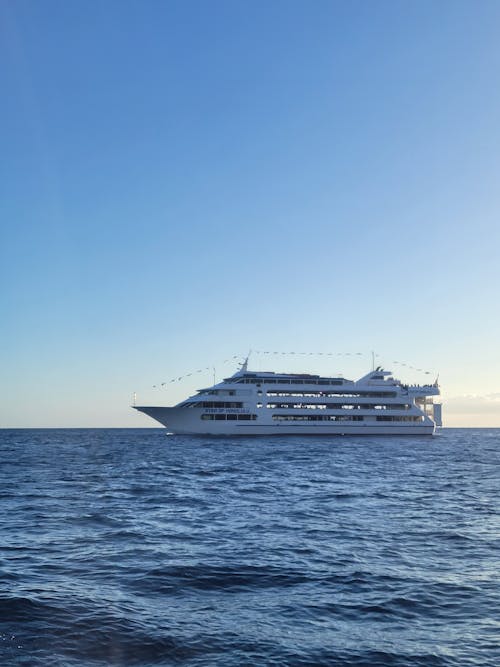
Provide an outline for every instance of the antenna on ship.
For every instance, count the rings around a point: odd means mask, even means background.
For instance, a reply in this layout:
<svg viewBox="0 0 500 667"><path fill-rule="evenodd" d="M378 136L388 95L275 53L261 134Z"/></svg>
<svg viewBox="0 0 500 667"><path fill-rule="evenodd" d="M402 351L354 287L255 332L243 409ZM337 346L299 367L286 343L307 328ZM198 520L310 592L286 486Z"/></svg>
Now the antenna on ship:
<svg viewBox="0 0 500 667"><path fill-rule="evenodd" d="M238 370L241 372L245 372L247 371L249 358L251 354L251 350L250 350L244 361L241 365L240 369Z"/></svg>

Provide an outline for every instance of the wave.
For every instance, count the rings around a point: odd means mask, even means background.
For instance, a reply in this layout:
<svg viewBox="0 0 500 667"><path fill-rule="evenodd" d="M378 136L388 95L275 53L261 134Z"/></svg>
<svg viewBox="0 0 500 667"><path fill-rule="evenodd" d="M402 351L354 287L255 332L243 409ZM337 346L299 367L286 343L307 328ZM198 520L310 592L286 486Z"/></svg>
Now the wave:
<svg viewBox="0 0 500 667"><path fill-rule="evenodd" d="M183 589L206 590L256 590L264 588L285 587L300 584L311 581L311 576L298 570L244 565L224 566L202 565L175 566L152 569L131 585L138 590L164 594L170 592L177 594Z"/></svg>
<svg viewBox="0 0 500 667"><path fill-rule="evenodd" d="M495 665L500 597L494 512L498 509L498 490L492 464L500 461L500 430L483 447L480 433L443 431L439 439L419 442L400 439L364 441L362 446L353 438L332 445L296 438L270 442L258 438L235 442L165 436L158 432L64 431L15 434L0 431L2 507L0 553L0 664L9 667L145 667L177 665L188 667L257 665L265 667L489 667Z"/></svg>

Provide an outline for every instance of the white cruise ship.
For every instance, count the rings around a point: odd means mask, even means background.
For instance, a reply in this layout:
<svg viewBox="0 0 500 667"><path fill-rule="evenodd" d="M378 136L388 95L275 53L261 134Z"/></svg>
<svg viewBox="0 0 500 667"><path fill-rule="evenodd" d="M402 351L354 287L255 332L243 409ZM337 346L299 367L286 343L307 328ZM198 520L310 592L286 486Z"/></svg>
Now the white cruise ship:
<svg viewBox="0 0 500 667"><path fill-rule="evenodd" d="M352 435L409 435L434 434L436 426L441 426L441 403L434 403L433 397L440 394L437 382L431 385L406 385L393 378L391 374L379 367L355 382L341 377L325 377L309 374L291 374L268 372L250 372L247 368L248 359L234 375L209 388L199 390L196 394L173 407L132 406L164 425L170 433L208 435L292 435L303 434Z"/></svg>

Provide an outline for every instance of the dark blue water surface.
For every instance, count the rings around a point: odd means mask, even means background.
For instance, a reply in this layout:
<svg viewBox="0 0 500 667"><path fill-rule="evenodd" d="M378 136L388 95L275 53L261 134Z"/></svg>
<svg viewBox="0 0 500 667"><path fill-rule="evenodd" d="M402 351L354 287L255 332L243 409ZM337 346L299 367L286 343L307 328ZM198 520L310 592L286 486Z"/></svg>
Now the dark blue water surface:
<svg viewBox="0 0 500 667"><path fill-rule="evenodd" d="M500 430L445 429L436 437L255 438L223 439L167 436L163 430L95 430L0 430L0 665L30 666L117 665L279 665L500 666L500 535L499 516Z"/></svg>

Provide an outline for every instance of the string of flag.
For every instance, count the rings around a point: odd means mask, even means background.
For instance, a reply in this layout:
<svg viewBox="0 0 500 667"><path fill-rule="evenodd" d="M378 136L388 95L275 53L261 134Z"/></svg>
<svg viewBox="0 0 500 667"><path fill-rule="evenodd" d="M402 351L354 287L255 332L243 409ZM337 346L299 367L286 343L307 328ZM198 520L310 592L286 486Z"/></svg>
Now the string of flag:
<svg viewBox="0 0 500 667"><path fill-rule="evenodd" d="M182 376L176 377L166 381L153 385L153 388L157 388L164 387L169 384L173 383L178 382L184 379L207 371L214 370L214 366L209 366L191 372L186 374ZM237 359L241 359L241 355L233 355L233 356L223 361L224 365L226 363L233 362Z"/></svg>
<svg viewBox="0 0 500 667"><path fill-rule="evenodd" d="M431 372L430 371L426 371L420 368L417 368L409 364L402 362L397 361L393 361L392 363L420 372L422 372L426 374L431 374Z"/></svg>
<svg viewBox="0 0 500 667"><path fill-rule="evenodd" d="M267 351L254 350L253 353L267 355L291 355L314 356L369 356L365 353L359 352L289 352ZM431 374L431 372L414 366L408 363L396 361L393 361L392 363L409 369L427 374ZM379 354L373 353L375 358L380 356Z"/></svg>
<svg viewBox="0 0 500 667"><path fill-rule="evenodd" d="M290 351L292 352L266 351L254 350L251 352L256 354L271 355L286 355L319 356L363 356L363 353L359 352L296 352Z"/></svg>
<svg viewBox="0 0 500 667"><path fill-rule="evenodd" d="M303 352L289 351L285 352L281 351L252 350L251 354L263 355L290 356L324 356L331 357L335 356L340 357L355 357L368 356L368 354L360 352ZM214 366L207 366L188 373L154 385L153 388L157 388L164 387L170 384L178 382L198 374L204 373L211 370L215 372ZM432 373L405 362L393 361L393 364L415 371L429 375ZM241 360L243 355L233 355L222 362L223 364L232 363L236 360ZM379 357L380 355L372 353L374 357Z"/></svg>

